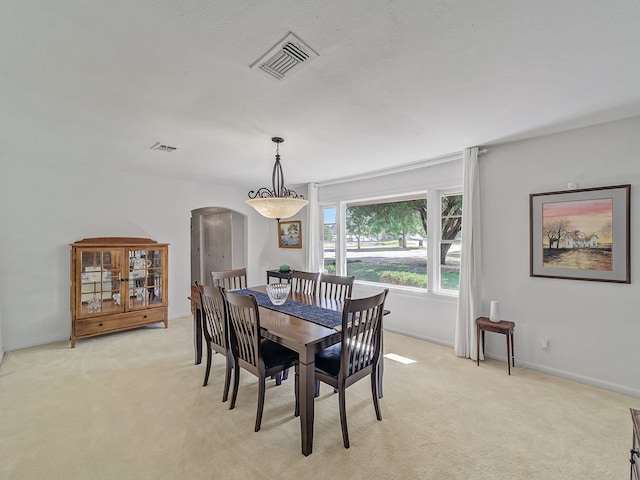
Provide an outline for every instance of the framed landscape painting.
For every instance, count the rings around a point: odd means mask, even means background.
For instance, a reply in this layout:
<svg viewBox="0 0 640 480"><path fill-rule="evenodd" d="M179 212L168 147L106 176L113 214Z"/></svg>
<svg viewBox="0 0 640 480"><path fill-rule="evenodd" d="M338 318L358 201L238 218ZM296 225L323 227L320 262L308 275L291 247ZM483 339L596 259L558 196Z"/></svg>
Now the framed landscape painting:
<svg viewBox="0 0 640 480"><path fill-rule="evenodd" d="M278 221L279 243L279 248L302 248L301 221Z"/></svg>
<svg viewBox="0 0 640 480"><path fill-rule="evenodd" d="M624 283L630 283L630 185L612 186L530 194L530 276Z"/></svg>

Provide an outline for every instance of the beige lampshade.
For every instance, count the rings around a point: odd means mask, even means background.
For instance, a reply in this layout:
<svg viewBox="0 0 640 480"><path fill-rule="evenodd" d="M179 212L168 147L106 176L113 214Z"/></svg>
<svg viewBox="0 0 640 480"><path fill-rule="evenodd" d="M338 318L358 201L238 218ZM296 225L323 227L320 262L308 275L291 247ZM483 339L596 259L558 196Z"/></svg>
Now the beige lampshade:
<svg viewBox="0 0 640 480"><path fill-rule="evenodd" d="M268 218L281 219L290 217L296 214L305 206L309 203L308 200L298 198L276 197L269 197L267 198L258 198L246 200L246 203L252 207L262 215Z"/></svg>

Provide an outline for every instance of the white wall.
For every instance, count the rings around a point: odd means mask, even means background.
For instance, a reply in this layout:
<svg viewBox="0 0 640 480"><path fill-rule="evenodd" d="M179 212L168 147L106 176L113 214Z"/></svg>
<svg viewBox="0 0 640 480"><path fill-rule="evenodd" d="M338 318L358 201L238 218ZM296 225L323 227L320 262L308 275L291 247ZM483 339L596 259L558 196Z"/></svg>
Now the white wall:
<svg viewBox="0 0 640 480"><path fill-rule="evenodd" d="M640 251L637 240L640 236L640 195L637 189L640 184L640 171L637 142L640 132L640 116L630 119L538 138L488 147L490 152L480 157L483 257L482 300L487 313L490 300L501 300L501 310L505 318L516 322L515 349L517 363L551 373L640 397L640 377L637 373L637 366L640 362L638 307L640 303ZM578 183L581 188L631 183L631 284L622 284L529 277L529 194L565 189L568 182ZM504 336L487 334L487 353L505 359ZM540 347L541 338L550 338L549 348L545 350Z"/></svg>
<svg viewBox="0 0 640 480"><path fill-rule="evenodd" d="M7 351L70 338L70 244L83 238L109 236L146 237L171 244L169 248L169 319L191 314L187 298L190 293L190 211L196 208L214 206L229 208L246 214L248 242L247 263L250 283L264 283L264 271L275 263L269 260L271 242L266 242L269 222L244 203L246 190L174 180L160 177L134 175L103 169L68 167L19 159L0 161L0 314L3 348Z"/></svg>
<svg viewBox="0 0 640 480"><path fill-rule="evenodd" d="M4 349L2 339L2 323L3 325L2 316L3 312L1 298L0 299L0 363L1 365L3 359L4 353Z"/></svg>

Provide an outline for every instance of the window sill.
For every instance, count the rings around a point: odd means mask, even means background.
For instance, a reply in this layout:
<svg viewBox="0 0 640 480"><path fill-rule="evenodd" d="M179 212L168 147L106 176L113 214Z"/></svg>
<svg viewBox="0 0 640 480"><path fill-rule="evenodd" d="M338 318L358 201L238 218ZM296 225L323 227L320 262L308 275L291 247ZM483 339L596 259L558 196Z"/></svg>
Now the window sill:
<svg viewBox="0 0 640 480"><path fill-rule="evenodd" d="M441 300L452 303L457 303L458 299L458 292L454 291L429 291L425 289L414 287L379 283L356 280L354 284L369 288L374 288L378 289L383 288L388 288L391 292L416 298L431 298Z"/></svg>

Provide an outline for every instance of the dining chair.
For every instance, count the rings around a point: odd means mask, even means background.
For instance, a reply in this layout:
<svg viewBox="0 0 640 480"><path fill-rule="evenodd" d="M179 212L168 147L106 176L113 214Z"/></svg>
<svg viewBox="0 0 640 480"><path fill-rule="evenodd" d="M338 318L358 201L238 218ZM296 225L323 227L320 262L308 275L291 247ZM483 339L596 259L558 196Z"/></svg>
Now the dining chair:
<svg viewBox="0 0 640 480"><path fill-rule="evenodd" d="M308 295L317 295L317 284L321 273L317 273L294 270L292 274L292 287L290 291Z"/></svg>
<svg viewBox="0 0 640 480"><path fill-rule="evenodd" d="M203 323L202 328L205 340L207 352L207 362L203 386L207 386L211 368L213 351L224 355L226 359L225 374L225 380L222 401L226 402L228 398L232 367L233 369L233 358L228 337L228 326L226 310L226 302L221 287L203 286L197 280L195 284L199 292L203 315Z"/></svg>
<svg viewBox="0 0 640 480"><path fill-rule="evenodd" d="M347 276L333 275L325 273L320 274L318 295L323 298L333 299L343 301L347 298L351 297L355 276Z"/></svg>
<svg viewBox="0 0 640 480"><path fill-rule="evenodd" d="M320 351L315 355L315 375L316 381L321 381L331 386L338 391L340 417L344 447L349 449L349 441L346 414L346 388L363 378L370 376L373 402L377 420L382 420L379 404L377 373L382 341L382 321L384 313L384 305L388 292L387 288L381 293L370 297L358 299L346 299L342 315L341 334L341 342Z"/></svg>
<svg viewBox="0 0 640 480"><path fill-rule="evenodd" d="M247 279L246 268L241 268L239 269L220 271L212 271L211 275L213 282L213 286L218 286L222 287L226 290L242 289L247 288Z"/></svg>
<svg viewBox="0 0 640 480"><path fill-rule="evenodd" d="M246 295L225 291L230 329L231 348L235 365L234 374L234 384L230 409L235 407L238 391L240 367L258 377L258 401L255 428L256 433L260 429L264 406L266 377L276 375L293 366L295 367L295 413L298 413L298 353L260 336L260 319L258 305L254 295Z"/></svg>

